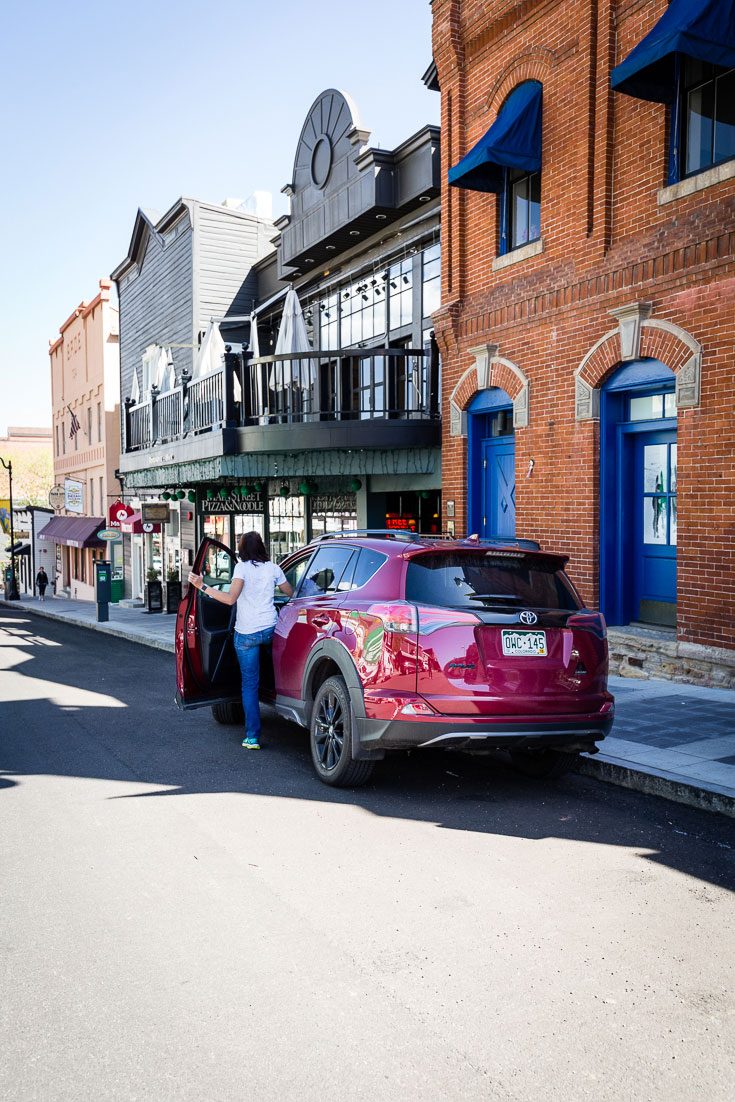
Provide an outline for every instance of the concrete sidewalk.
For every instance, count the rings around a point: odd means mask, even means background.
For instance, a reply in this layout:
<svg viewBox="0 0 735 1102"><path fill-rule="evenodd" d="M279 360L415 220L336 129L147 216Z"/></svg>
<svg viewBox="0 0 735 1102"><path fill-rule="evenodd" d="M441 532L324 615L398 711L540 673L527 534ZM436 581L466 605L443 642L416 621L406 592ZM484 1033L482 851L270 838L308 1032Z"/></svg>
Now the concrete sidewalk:
<svg viewBox="0 0 735 1102"><path fill-rule="evenodd" d="M690 805L735 817L735 690L709 688L664 680L637 680L611 676L610 687L616 698L616 718L612 734L603 743L597 756L583 755L577 771L606 781ZM97 624L95 604L52 597L41 603L35 596L12 602L0 600L4 607L74 624L168 651L174 652L175 615L111 606L109 623Z"/></svg>
<svg viewBox="0 0 735 1102"><path fill-rule="evenodd" d="M116 604L109 604L109 621L105 623L96 623L96 604L92 602L53 597L48 597L43 602L36 596L25 596L18 601L7 601L0 598L0 605L13 609L22 609L41 616L96 630L174 653L175 615L163 613L148 613L142 608L123 608Z"/></svg>

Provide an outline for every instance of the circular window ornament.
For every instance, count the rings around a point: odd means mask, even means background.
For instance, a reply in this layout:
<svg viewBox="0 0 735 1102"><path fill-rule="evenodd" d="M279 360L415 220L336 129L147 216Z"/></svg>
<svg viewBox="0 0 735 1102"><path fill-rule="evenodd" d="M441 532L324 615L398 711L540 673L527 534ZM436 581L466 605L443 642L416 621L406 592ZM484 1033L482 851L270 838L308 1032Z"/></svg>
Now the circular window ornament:
<svg viewBox="0 0 735 1102"><path fill-rule="evenodd" d="M311 165L311 177L313 185L320 190L324 187L328 179L332 163L332 149L330 139L326 134L322 133L318 137L312 152Z"/></svg>

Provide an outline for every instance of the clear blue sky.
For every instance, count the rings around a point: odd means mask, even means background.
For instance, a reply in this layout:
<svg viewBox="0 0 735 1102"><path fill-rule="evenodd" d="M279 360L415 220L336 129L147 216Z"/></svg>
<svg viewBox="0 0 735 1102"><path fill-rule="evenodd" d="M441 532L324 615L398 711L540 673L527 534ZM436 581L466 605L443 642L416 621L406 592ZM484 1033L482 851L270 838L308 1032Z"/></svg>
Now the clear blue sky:
<svg viewBox="0 0 735 1102"><path fill-rule="evenodd" d="M336 87L352 94L373 143L390 149L426 123L439 122L439 95L425 90L420 78L431 59L431 14L429 0L370 0L362 5L329 0L262 2L223 0L211 7L185 0L71 6L44 0L34 5L12 4L4 16L0 86L3 108L0 202L3 257L0 280L0 436L9 425L51 425L48 341L81 300L93 298L99 284L125 256L139 205L165 211L181 194L217 202L263 189L273 192L275 215L285 211L280 189L290 178L296 143L309 106L323 88Z"/></svg>

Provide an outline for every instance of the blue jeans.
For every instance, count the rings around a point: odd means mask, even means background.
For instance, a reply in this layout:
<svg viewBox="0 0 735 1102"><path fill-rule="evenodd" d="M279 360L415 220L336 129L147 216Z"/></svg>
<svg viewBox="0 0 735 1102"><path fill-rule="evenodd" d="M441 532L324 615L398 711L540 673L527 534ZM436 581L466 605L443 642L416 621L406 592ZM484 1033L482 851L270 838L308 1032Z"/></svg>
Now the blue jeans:
<svg viewBox="0 0 735 1102"><path fill-rule="evenodd" d="M234 644L241 671L242 683L242 700L245 716L246 738L259 740L261 726L259 702L260 646L271 644L274 634L274 627L250 634L234 633Z"/></svg>

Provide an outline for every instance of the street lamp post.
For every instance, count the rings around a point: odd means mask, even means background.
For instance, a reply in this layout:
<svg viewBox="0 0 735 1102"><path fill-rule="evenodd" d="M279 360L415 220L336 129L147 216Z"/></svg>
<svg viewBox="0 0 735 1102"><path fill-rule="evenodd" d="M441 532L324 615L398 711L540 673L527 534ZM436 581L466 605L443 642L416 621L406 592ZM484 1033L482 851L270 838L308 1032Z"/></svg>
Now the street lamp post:
<svg viewBox="0 0 735 1102"><path fill-rule="evenodd" d="M9 503L11 538L11 583L8 588L7 595L7 599L11 600L15 600L19 599L19 595L17 583L15 563L15 550L12 489L12 460L6 461L0 456L0 462L9 473Z"/></svg>

